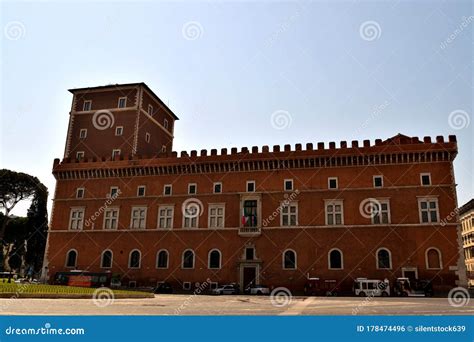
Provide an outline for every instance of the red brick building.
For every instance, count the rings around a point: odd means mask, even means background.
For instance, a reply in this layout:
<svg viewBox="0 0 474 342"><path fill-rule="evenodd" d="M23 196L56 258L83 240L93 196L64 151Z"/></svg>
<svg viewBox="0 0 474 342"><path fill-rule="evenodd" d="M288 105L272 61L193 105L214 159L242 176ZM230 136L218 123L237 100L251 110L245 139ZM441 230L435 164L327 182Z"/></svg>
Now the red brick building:
<svg viewBox="0 0 474 342"><path fill-rule="evenodd" d="M275 287L284 286L295 292L302 291L308 276L335 280L345 289L350 289L355 277L392 280L402 276L432 280L436 289L445 290L465 281L464 260L460 248L459 223L455 220L446 220L457 207L453 162L457 152L456 138L452 136L446 141L441 137L420 139L399 134L389 139L335 144L313 143L279 146L172 153L174 120L178 117L143 83L70 90L73 95L65 157L54 161L53 173L57 180L46 257L47 272L51 280L56 272L75 269L104 272L109 271L121 277L123 285L150 286L160 281L170 282L176 289L189 289L208 278L219 284L237 282L243 287L251 281Z"/></svg>

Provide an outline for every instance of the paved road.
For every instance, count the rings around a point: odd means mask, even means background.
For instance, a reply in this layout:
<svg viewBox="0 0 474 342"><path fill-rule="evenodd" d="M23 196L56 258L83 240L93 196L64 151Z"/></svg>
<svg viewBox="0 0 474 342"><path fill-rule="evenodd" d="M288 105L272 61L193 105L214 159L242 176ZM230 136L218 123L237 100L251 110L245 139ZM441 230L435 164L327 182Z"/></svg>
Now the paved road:
<svg viewBox="0 0 474 342"><path fill-rule="evenodd" d="M269 297L243 296L232 296L156 295L155 298L143 299L116 299L107 306L101 307L95 304L92 299L0 299L0 315L132 315L351 315L355 314L366 315L460 315L474 315L474 299L462 307L451 307L447 298L378 298L338 297L334 298L318 297L294 297L289 304L284 300L276 304L285 304L281 306L273 305Z"/></svg>

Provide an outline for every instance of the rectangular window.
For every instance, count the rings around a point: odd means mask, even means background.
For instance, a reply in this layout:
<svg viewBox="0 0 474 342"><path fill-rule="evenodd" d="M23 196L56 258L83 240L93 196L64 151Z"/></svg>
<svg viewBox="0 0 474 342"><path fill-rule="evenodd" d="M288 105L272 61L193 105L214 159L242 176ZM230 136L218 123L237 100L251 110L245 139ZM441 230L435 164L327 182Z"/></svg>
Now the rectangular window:
<svg viewBox="0 0 474 342"><path fill-rule="evenodd" d="M168 125L168 120L166 119L164 119L164 128L168 130L169 124Z"/></svg>
<svg viewBox="0 0 474 342"><path fill-rule="evenodd" d="M287 191L292 191L293 189L293 179L285 179L284 182L284 190Z"/></svg>
<svg viewBox="0 0 474 342"><path fill-rule="evenodd" d="M281 211L281 226L297 226L298 224L298 207L297 203L289 203L287 204L282 206Z"/></svg>
<svg viewBox="0 0 474 342"><path fill-rule="evenodd" d="M389 224L390 222L390 214L389 201L384 200L382 201L376 200L370 205L372 223L375 224Z"/></svg>
<svg viewBox="0 0 474 342"><path fill-rule="evenodd" d="M81 139L85 139L87 136L87 129L81 129L80 132L79 138Z"/></svg>
<svg viewBox="0 0 474 342"><path fill-rule="evenodd" d="M91 106L92 102L91 100L85 100L83 104L83 111L89 111L91 110Z"/></svg>
<svg viewBox="0 0 474 342"><path fill-rule="evenodd" d="M183 227L186 228L198 228L198 220L199 216L198 209L196 206L189 206L186 208L184 208L183 213Z"/></svg>
<svg viewBox="0 0 474 342"><path fill-rule="evenodd" d="M167 149L166 145L162 145L161 152L164 153L165 153Z"/></svg>
<svg viewBox="0 0 474 342"><path fill-rule="evenodd" d="M328 189L338 189L338 178L336 177L329 177L328 180Z"/></svg>
<svg viewBox="0 0 474 342"><path fill-rule="evenodd" d="M109 197L112 198L117 196L118 194L118 192L119 188L115 186L111 187L110 188Z"/></svg>
<svg viewBox="0 0 474 342"><path fill-rule="evenodd" d="M84 209L82 208L73 208L75 209L71 209L70 216L69 229L72 230L80 230L83 228L84 218Z"/></svg>
<svg viewBox="0 0 474 342"><path fill-rule="evenodd" d="M197 185L195 183L191 183L189 184L188 185L188 194L196 194L197 192Z"/></svg>
<svg viewBox="0 0 474 342"><path fill-rule="evenodd" d="M438 212L438 200L434 198L432 199L424 198L426 199L419 199L420 221L422 223L433 223L438 222L439 215Z"/></svg>
<svg viewBox="0 0 474 342"><path fill-rule="evenodd" d="M169 229L173 228L173 215L174 207L172 206L159 206L158 224L158 228L165 229Z"/></svg>
<svg viewBox="0 0 474 342"><path fill-rule="evenodd" d="M146 187L144 186L138 186L137 191L137 196L140 197L144 197L146 192Z"/></svg>
<svg viewBox="0 0 474 342"><path fill-rule="evenodd" d="M151 138L150 132L149 134L148 131L145 135L145 139L147 143L149 143Z"/></svg>
<svg viewBox="0 0 474 342"><path fill-rule="evenodd" d="M247 247L245 250L245 259L248 260L254 260L255 258L255 249L252 247Z"/></svg>
<svg viewBox="0 0 474 342"><path fill-rule="evenodd" d="M106 208L104 212L104 217L103 228L106 229L117 229L118 225L119 208Z"/></svg>
<svg viewBox="0 0 474 342"><path fill-rule="evenodd" d="M118 101L118 108L124 108L126 107L127 97L120 97Z"/></svg>
<svg viewBox="0 0 474 342"><path fill-rule="evenodd" d="M183 282L183 290L191 290L191 282Z"/></svg>
<svg viewBox="0 0 474 342"><path fill-rule="evenodd" d="M77 188L76 193L76 198L83 198L84 196L84 188Z"/></svg>
<svg viewBox="0 0 474 342"><path fill-rule="evenodd" d="M166 196L168 196L172 195L172 185L170 184L166 184L168 185L164 185L163 194Z"/></svg>
<svg viewBox="0 0 474 342"><path fill-rule="evenodd" d="M115 159L117 155L119 157L121 154L121 150L119 149L114 149L112 152L112 159Z"/></svg>
<svg viewBox="0 0 474 342"><path fill-rule="evenodd" d="M373 176L373 184L374 188L379 188L383 187L383 176Z"/></svg>
<svg viewBox="0 0 474 342"><path fill-rule="evenodd" d="M145 207L132 207L131 218L131 228L134 229L145 229L146 221L146 216L147 208Z"/></svg>
<svg viewBox="0 0 474 342"><path fill-rule="evenodd" d="M222 183L218 182L213 184L213 192L216 193L222 193Z"/></svg>
<svg viewBox="0 0 474 342"><path fill-rule="evenodd" d="M148 105L148 113L151 117L153 114L153 106L152 105Z"/></svg>
<svg viewBox="0 0 474 342"><path fill-rule="evenodd" d="M82 161L84 158L84 151L79 151L77 152L76 153L76 158L78 161Z"/></svg>
<svg viewBox="0 0 474 342"><path fill-rule="evenodd" d="M209 207L209 228L224 228L225 206L221 204L210 204Z"/></svg>
<svg viewBox="0 0 474 342"><path fill-rule="evenodd" d="M257 213L258 207L258 205L257 200L245 200L243 204L243 208L242 225L244 227L257 227L258 223Z"/></svg>
<svg viewBox="0 0 474 342"><path fill-rule="evenodd" d="M341 201L330 201L326 202L326 225L343 225L343 202Z"/></svg>
<svg viewBox="0 0 474 342"><path fill-rule="evenodd" d="M430 173L421 173L420 176L421 185L423 186L427 186L431 185L431 177Z"/></svg>
<svg viewBox="0 0 474 342"><path fill-rule="evenodd" d="M117 136L121 136L123 133L123 126L117 126L115 131L115 135Z"/></svg>
<svg viewBox="0 0 474 342"><path fill-rule="evenodd" d="M247 181L246 184L246 191L249 192L255 192L255 181Z"/></svg>

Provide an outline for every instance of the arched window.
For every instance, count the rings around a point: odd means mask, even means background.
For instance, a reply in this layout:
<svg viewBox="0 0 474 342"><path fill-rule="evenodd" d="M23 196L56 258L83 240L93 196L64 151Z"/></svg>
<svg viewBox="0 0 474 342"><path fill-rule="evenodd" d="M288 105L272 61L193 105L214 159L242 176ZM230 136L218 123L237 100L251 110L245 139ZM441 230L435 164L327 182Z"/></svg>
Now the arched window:
<svg viewBox="0 0 474 342"><path fill-rule="evenodd" d="M132 250L129 256L129 268L140 268L141 262L141 254L139 250Z"/></svg>
<svg viewBox="0 0 474 342"><path fill-rule="evenodd" d="M337 249L333 249L329 251L328 256L329 269L343 269L343 255L341 250Z"/></svg>
<svg viewBox="0 0 474 342"><path fill-rule="evenodd" d="M440 250L436 248L432 247L426 250L425 258L426 260L426 268L429 269L442 269L442 259Z"/></svg>
<svg viewBox="0 0 474 342"><path fill-rule="evenodd" d="M77 251L73 249L72 249L68 251L66 257L66 267L76 267L77 265Z"/></svg>
<svg viewBox="0 0 474 342"><path fill-rule="evenodd" d="M193 269L194 267L194 252L191 250L187 250L183 252L182 263L182 268L187 269Z"/></svg>
<svg viewBox="0 0 474 342"><path fill-rule="evenodd" d="M297 256L295 251L293 250L285 250L283 254L283 269L296 269L297 267Z"/></svg>
<svg viewBox="0 0 474 342"><path fill-rule="evenodd" d="M169 256L169 254L167 250L159 250L157 254L157 263L156 267L165 269L168 268Z"/></svg>
<svg viewBox="0 0 474 342"><path fill-rule="evenodd" d="M112 266L112 262L113 258L112 251L108 250L106 250L102 253L101 260L101 268L111 268Z"/></svg>
<svg viewBox="0 0 474 342"><path fill-rule="evenodd" d="M392 267L391 257L391 253L388 249L384 248L379 248L376 253L377 263L377 268L380 269L391 269Z"/></svg>
<svg viewBox="0 0 474 342"><path fill-rule="evenodd" d="M221 253L219 250L215 249L214 249L209 252L208 261L208 268L211 269L220 269L221 267Z"/></svg>

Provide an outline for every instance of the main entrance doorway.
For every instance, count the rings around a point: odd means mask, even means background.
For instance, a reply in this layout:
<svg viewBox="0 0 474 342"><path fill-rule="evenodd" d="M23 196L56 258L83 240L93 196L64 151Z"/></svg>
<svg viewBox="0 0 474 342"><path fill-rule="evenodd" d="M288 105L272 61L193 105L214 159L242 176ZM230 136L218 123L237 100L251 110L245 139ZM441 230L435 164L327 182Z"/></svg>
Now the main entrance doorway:
<svg viewBox="0 0 474 342"><path fill-rule="evenodd" d="M240 276L240 283L241 289L242 291L246 289L251 283L254 284L258 284L259 279L258 274L258 265L241 265Z"/></svg>

